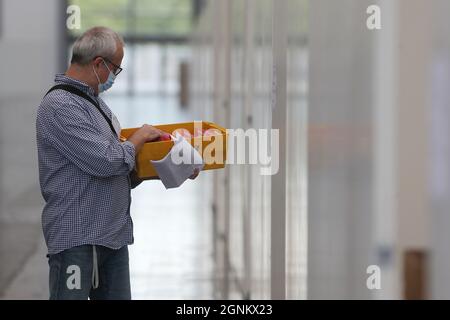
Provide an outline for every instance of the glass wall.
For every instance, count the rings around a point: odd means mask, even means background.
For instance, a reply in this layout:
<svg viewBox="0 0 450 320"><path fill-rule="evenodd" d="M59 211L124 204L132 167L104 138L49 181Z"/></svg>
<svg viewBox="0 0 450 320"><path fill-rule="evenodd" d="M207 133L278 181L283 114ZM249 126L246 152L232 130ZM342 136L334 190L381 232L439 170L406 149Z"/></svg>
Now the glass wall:
<svg viewBox="0 0 450 320"><path fill-rule="evenodd" d="M282 16L274 17L275 0L230 1L208 1L205 13L195 31L192 45L195 53L192 62L195 67L192 74L193 100L199 111L210 115L212 119L230 129L241 129L250 134L252 130L284 129L287 140L279 143L287 145L287 162L279 165L288 167L284 177L285 199L272 197L272 176L261 175L261 164L249 164L248 153L246 164L229 164L223 173L218 172L212 182L215 192L210 195L214 222L215 264L218 277L216 288L220 298L234 298L268 299L272 297L271 289L277 286L286 288L286 298L297 299L306 297L306 170L307 72L307 1L288 1ZM286 241L279 248L272 245L272 223L278 216L286 220L286 226L280 231L286 235ZM277 112L274 104L277 94L285 96L287 102L286 110L288 117L280 124L273 124L273 114ZM275 60L284 61L287 71L287 87L277 87ZM286 270L273 270L273 253L282 250L286 258ZM274 44L274 37L288 37L288 51L278 57ZM274 34L274 19L288 20L286 33ZM279 283L271 276L278 273L285 277L284 283ZM286 200L287 212L277 212L275 208L283 206Z"/></svg>

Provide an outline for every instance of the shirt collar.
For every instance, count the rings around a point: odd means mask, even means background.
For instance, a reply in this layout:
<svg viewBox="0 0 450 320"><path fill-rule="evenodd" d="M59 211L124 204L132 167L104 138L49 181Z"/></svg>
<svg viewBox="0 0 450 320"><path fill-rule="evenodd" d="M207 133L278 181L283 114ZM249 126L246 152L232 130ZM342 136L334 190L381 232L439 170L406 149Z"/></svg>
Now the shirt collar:
<svg viewBox="0 0 450 320"><path fill-rule="evenodd" d="M94 90L94 89L84 82L77 80L73 78L69 77L62 73L55 75L55 83L58 84L66 84L71 85L75 87L92 96L97 97L97 95Z"/></svg>

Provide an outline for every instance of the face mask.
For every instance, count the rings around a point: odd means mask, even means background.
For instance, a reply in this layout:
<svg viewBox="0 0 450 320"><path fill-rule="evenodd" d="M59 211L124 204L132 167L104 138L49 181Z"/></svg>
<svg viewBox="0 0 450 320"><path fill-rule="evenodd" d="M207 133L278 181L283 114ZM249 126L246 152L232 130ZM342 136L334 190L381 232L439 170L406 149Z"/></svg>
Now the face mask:
<svg viewBox="0 0 450 320"><path fill-rule="evenodd" d="M95 74L97 78L99 83L98 85L98 89L99 93L101 93L111 88L114 82L116 77L112 71L111 71L103 59L103 62L109 71L109 75L105 83L101 83L99 78L93 66L93 69Z"/></svg>

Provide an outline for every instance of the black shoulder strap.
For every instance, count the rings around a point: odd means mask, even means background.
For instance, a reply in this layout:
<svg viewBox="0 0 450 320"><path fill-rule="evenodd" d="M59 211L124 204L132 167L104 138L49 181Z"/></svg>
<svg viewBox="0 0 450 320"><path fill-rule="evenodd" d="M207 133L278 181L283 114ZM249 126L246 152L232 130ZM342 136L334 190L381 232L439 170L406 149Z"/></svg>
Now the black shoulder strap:
<svg viewBox="0 0 450 320"><path fill-rule="evenodd" d="M44 95L46 95L55 90L59 89L67 91L71 93L79 96L85 99L95 106L97 109L105 119L110 127L115 136L117 136L117 134L112 124L111 120L104 112L96 101L90 97L85 93L77 88L70 85L63 84L59 84L54 86Z"/></svg>

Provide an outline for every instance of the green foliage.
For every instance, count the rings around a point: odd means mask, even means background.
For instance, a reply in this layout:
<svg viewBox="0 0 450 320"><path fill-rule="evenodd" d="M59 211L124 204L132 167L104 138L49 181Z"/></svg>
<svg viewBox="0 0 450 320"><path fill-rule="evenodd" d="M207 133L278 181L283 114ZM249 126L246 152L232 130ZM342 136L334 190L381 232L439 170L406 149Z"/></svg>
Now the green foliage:
<svg viewBox="0 0 450 320"><path fill-rule="evenodd" d="M69 3L80 6L81 12L81 30L73 30L73 34L77 35L94 26L107 26L124 35L140 34L151 35L187 35L191 30L191 9L191 0L98 0L94 1L90 0L70 0Z"/></svg>

